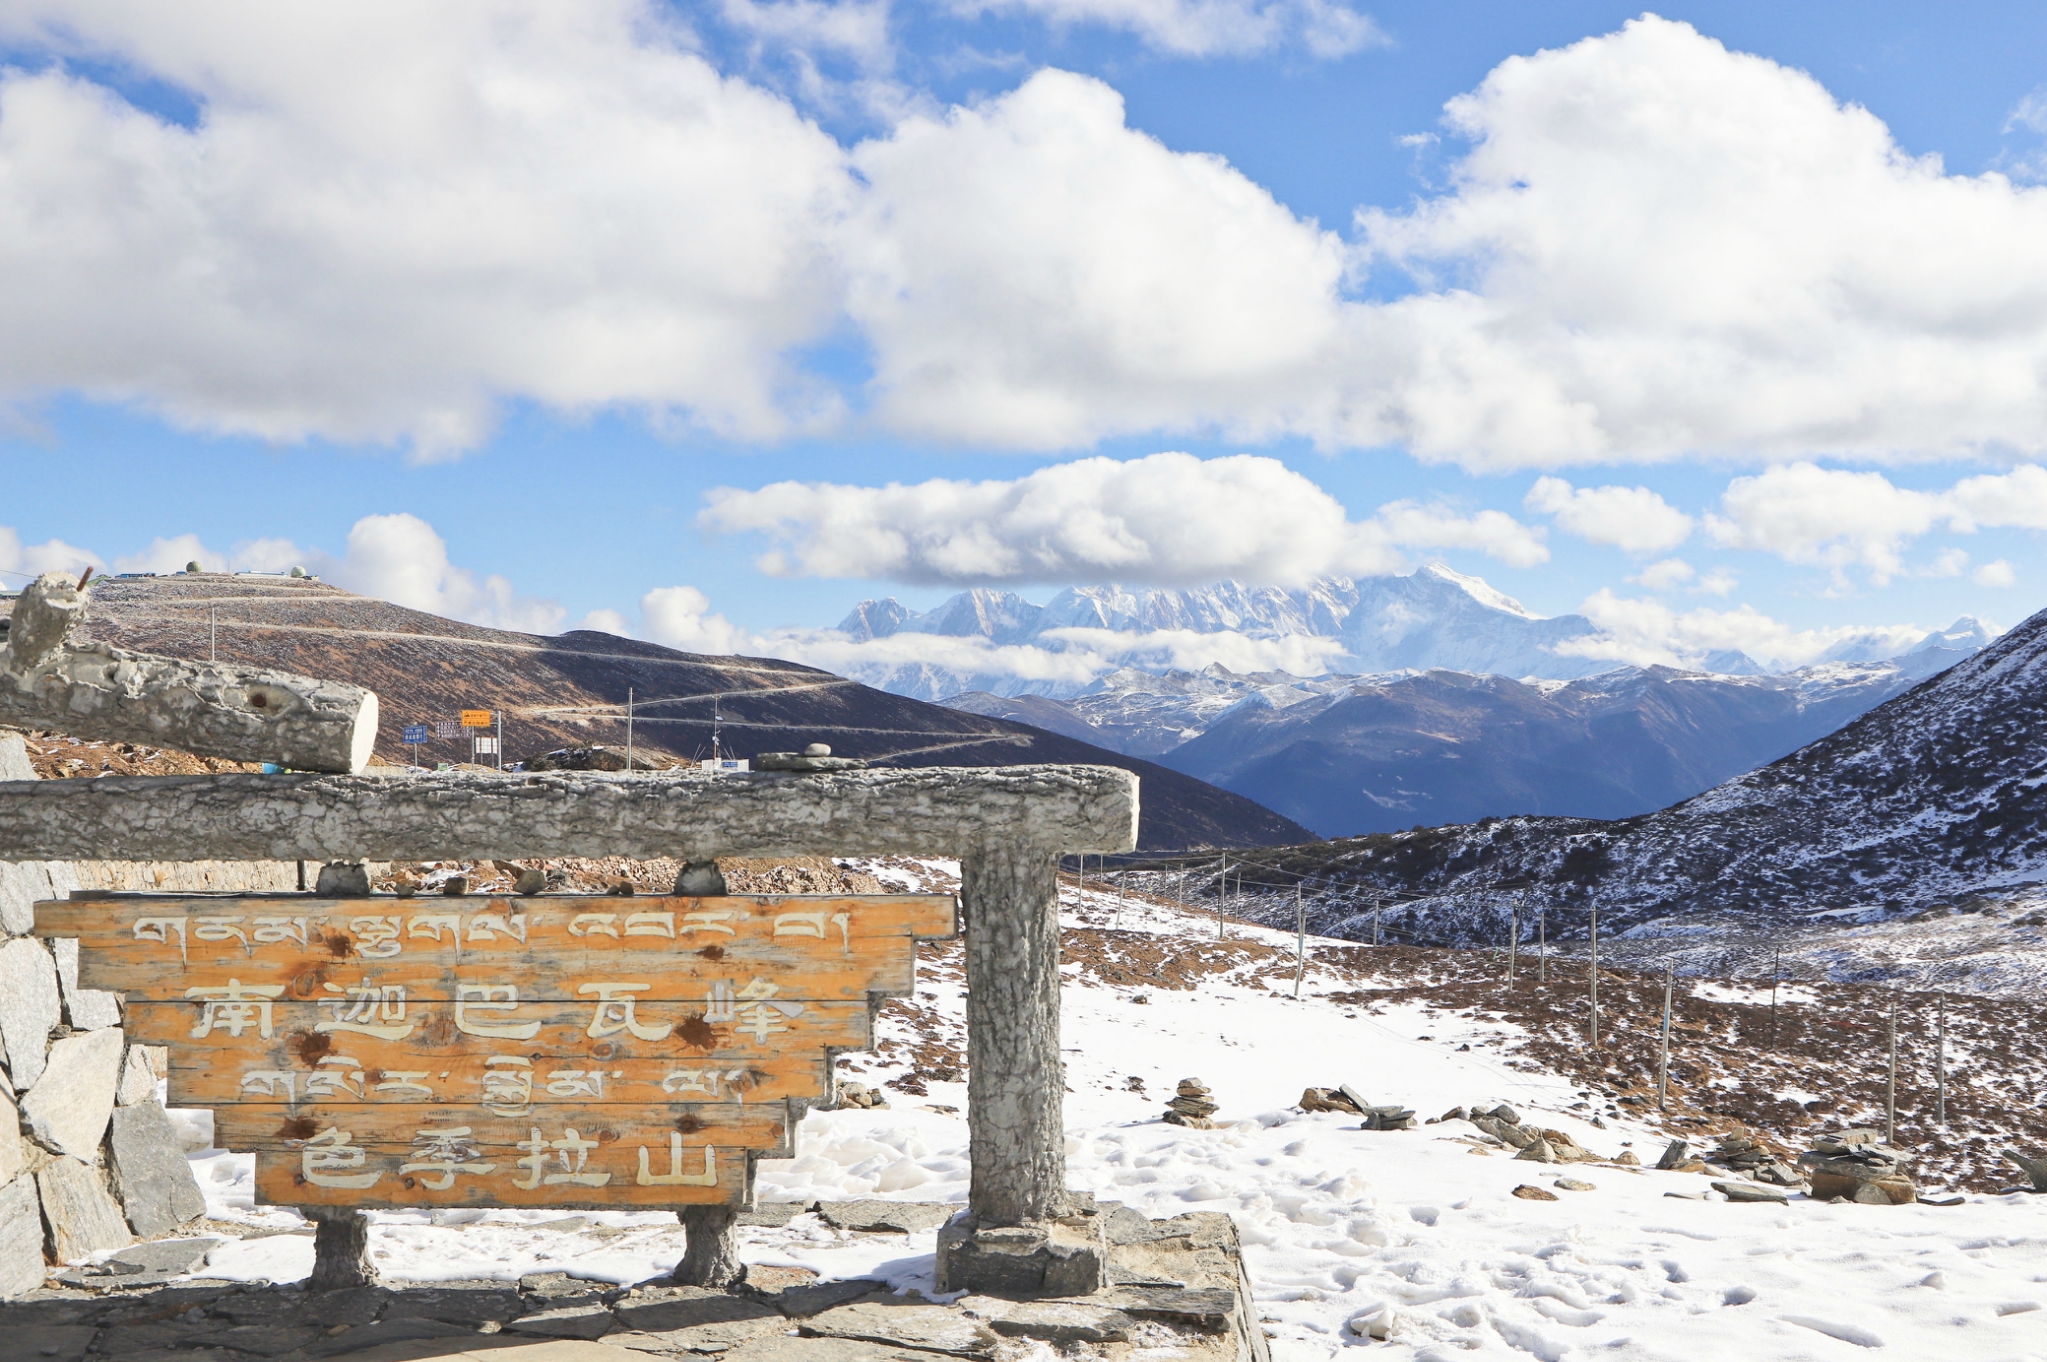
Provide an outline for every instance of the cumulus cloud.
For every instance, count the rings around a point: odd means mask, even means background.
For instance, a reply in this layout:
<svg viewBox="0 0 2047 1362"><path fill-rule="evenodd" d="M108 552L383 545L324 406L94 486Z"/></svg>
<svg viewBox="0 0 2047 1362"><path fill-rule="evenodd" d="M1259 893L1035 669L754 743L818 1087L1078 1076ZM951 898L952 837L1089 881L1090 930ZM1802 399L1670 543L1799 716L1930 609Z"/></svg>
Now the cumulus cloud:
<svg viewBox="0 0 2047 1362"><path fill-rule="evenodd" d="M1815 662L1830 650L1850 642L1869 643L1877 656L1904 651L1925 636L1928 630L1916 625L1858 626L1797 630L1745 604L1726 610L1700 609L1680 612L1659 601L1619 597L1609 589L1600 589L1579 608L1602 631L1601 635L1561 643L1558 652L1641 666L1701 667L1713 652L1736 650L1772 669L1790 669Z"/></svg>
<svg viewBox="0 0 2047 1362"><path fill-rule="evenodd" d="M0 41L142 72L198 99L204 115L189 128L144 113L59 63L0 74L0 266L11 285L0 331L0 395L18 400L61 389L144 405L179 425L262 437L403 443L422 459L462 450L485 438L498 400L518 396L571 412L615 403L689 418L741 436L771 436L832 408L832 398L797 382L781 356L831 325L837 303L825 227L847 195L842 150L781 98L721 74L684 46L687 35L641 0L538 6L498 0L443 7L374 0L348 7L193 5L171 10L139 0L28 0L0 12Z"/></svg>
<svg viewBox="0 0 2047 1362"><path fill-rule="evenodd" d="M1463 142L1444 192L1409 209L1360 212L1350 242L1295 214L1220 157L1170 148L1128 125L1115 90L1077 74L1042 70L1005 95L936 115L911 92L886 135L844 148L777 94L715 70L653 0L316 7L145 4L142 0L22 0L0 12L0 43L56 58L0 73L0 269L12 283L0 330L0 401L67 391L145 406L184 426L282 439L401 443L428 459L476 445L506 399L572 412L618 405L755 439L864 418L888 433L1016 448L1075 449L1117 434L1209 429L1243 440L1302 435L1329 449L1403 444L1424 458L1491 470L1688 456L1904 458L2047 448L2047 191L1905 155L1880 120L1798 72L1652 16L1567 47L1508 60L1447 108L1447 133ZM1167 51L1224 51L1283 41L1343 51L1371 38L1367 20L1330 0L1013 0L1058 23L1118 23ZM885 8L810 0L721 0L724 21L771 39L883 60ZM112 67L187 93L202 111L189 127L143 112L83 73ZM803 366L807 346L853 336L873 362L860 390Z"/></svg>
<svg viewBox="0 0 2047 1362"><path fill-rule="evenodd" d="M1548 476L1538 479L1523 501L1528 509L1552 516L1560 528L1592 543L1621 548L1624 552L1645 554L1670 550L1688 538L1693 528L1692 518L1669 505L1660 495L1645 487L1608 486L1576 489L1561 477Z"/></svg>
<svg viewBox="0 0 2047 1362"><path fill-rule="evenodd" d="M1019 13L1033 15L1058 28L1093 25L1129 31L1155 50L1180 56L1250 56L1297 44L1318 58L1333 59L1390 41L1369 17L1332 0L956 0L953 8L962 13Z"/></svg>
<svg viewBox="0 0 2047 1362"><path fill-rule="evenodd" d="M1767 551L1792 562L1826 567L1840 577L1850 568L1861 568L1880 586L1907 571L1903 555L1912 542L1936 529L1964 535L1991 528L2047 529L2047 470L2029 463L2007 472L1963 479L1949 489L1928 491L1896 487L1882 472L1833 469L1801 461L1733 480L1721 498L1719 513L1707 517L1708 532L1723 546ZM1925 569L1929 576L1959 576L1967 555L1947 548Z"/></svg>
<svg viewBox="0 0 2047 1362"><path fill-rule="evenodd" d="M18 531L11 527L0 526L0 574L14 587L47 571L63 571L76 575L88 567L104 564L108 560L90 551L51 537L40 544L24 545Z"/></svg>
<svg viewBox="0 0 2047 1362"><path fill-rule="evenodd" d="M2003 588L2015 585L2017 578L2014 566L2007 560L1999 559L1978 568L1972 575L1972 580L1979 585L1996 588Z"/></svg>
<svg viewBox="0 0 2047 1362"><path fill-rule="evenodd" d="M1521 567L1547 558L1539 533L1496 511L1469 516L1409 501L1391 503L1369 520L1354 523L1336 498L1275 459L1244 455L1203 460L1183 453L1163 453L1128 461L1094 458L1043 467L1019 479L967 482L941 479L880 487L784 482L751 491L726 487L710 493L699 523L722 532L760 532L778 545L757 561L771 575L876 578L923 584L976 584L1111 580L1168 586L1200 584L1227 577L1292 586L1329 574L1383 574L1403 565L1397 546L1472 548Z"/></svg>

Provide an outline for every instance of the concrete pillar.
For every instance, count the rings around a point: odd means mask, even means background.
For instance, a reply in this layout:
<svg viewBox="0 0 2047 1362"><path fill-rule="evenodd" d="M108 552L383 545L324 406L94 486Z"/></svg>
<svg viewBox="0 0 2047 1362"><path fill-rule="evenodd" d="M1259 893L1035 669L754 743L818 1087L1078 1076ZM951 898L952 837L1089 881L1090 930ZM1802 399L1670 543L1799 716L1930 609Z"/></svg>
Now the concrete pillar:
<svg viewBox="0 0 2047 1362"><path fill-rule="evenodd" d="M316 1224L315 1265L305 1288L310 1291L327 1291L373 1284L377 1277L368 1255L368 1217L364 1212L345 1208L310 1206L300 1208L302 1214Z"/></svg>
<svg viewBox="0 0 2047 1362"><path fill-rule="evenodd" d="M674 1269L671 1278L677 1284L725 1290L744 1276L744 1268L738 1257L734 1227L738 1213L737 1208L727 1204L685 1205L678 1213L686 1233L684 1256Z"/></svg>
<svg viewBox="0 0 2047 1362"><path fill-rule="evenodd" d="M1061 1061L1056 849L1000 843L970 853L961 860L967 984L971 1209L982 1225L1017 1225L1054 1219L1064 1214L1063 1079Z"/></svg>

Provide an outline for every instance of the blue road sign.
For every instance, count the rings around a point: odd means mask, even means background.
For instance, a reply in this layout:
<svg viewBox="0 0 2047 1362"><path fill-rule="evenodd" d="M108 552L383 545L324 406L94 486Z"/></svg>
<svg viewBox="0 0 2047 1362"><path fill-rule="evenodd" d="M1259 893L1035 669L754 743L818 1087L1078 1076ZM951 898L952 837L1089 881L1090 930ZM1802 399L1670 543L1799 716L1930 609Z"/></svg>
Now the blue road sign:
<svg viewBox="0 0 2047 1362"><path fill-rule="evenodd" d="M429 740L429 730L427 725L423 724L404 725L403 734L403 741L407 744L420 744Z"/></svg>

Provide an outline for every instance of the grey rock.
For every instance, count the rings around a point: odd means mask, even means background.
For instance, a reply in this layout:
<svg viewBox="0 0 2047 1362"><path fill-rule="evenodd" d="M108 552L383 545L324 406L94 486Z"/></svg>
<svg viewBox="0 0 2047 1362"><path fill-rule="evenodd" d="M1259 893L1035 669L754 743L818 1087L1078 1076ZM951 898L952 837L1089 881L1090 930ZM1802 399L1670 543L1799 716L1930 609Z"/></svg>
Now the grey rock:
<svg viewBox="0 0 2047 1362"><path fill-rule="evenodd" d="M16 1351L15 1356L40 1362L82 1362L98 1330L93 1325L31 1323L21 1324L10 1321L6 1327L8 1344ZM206 1362L202 1355L187 1355L191 1362Z"/></svg>
<svg viewBox="0 0 2047 1362"><path fill-rule="evenodd" d="M1777 1187L1753 1182L1715 1181L1710 1185L1724 1194L1730 1202L1765 1202L1781 1204L1788 1204L1788 1193Z"/></svg>
<svg viewBox="0 0 2047 1362"><path fill-rule="evenodd" d="M791 1287L764 1297L790 1319L804 1319L879 1291L888 1290L886 1283L869 1279L845 1279Z"/></svg>
<svg viewBox="0 0 2047 1362"><path fill-rule="evenodd" d="M229 1355L251 1354L264 1357L272 1357L295 1352L324 1336L322 1331L312 1326L243 1325L206 1337L207 1344L221 1346L233 1350Z"/></svg>
<svg viewBox="0 0 2047 1362"><path fill-rule="evenodd" d="M676 896L691 897L715 897L727 895L729 891L722 873L714 860L686 863L678 873L673 892Z"/></svg>
<svg viewBox="0 0 2047 1362"><path fill-rule="evenodd" d="M628 1327L642 1332L663 1333L700 1325L774 1317L780 1319L780 1311L761 1300L703 1288L680 1288L658 1299L621 1301L613 1308L617 1318Z"/></svg>
<svg viewBox="0 0 2047 1362"><path fill-rule="evenodd" d="M54 959L39 940L23 937L0 945L0 1034L12 1084L19 1093L31 1089L43 1072L49 1034L61 1021L61 1003Z"/></svg>
<svg viewBox="0 0 2047 1362"><path fill-rule="evenodd" d="M526 1274L519 1279L519 1290L525 1294L547 1299L586 1295L606 1288L610 1284L562 1271Z"/></svg>
<svg viewBox="0 0 2047 1362"><path fill-rule="evenodd" d="M1107 1242L1113 1245L1130 1245L1150 1242L1154 1236L1153 1224L1150 1219L1134 1209L1118 1202L1104 1205L1100 1213Z"/></svg>
<svg viewBox="0 0 2047 1362"><path fill-rule="evenodd" d="M637 1332L606 1335L604 1341L607 1347L625 1347L654 1352L718 1353L739 1347L763 1335L785 1333L790 1327L790 1323L776 1312L757 1318L715 1322L655 1333Z"/></svg>
<svg viewBox="0 0 2047 1362"><path fill-rule="evenodd" d="M123 1289L160 1284L199 1271L211 1250L226 1241L218 1237L196 1237L143 1243L121 1251L104 1262L70 1270L58 1275L58 1280L68 1285L102 1290Z"/></svg>
<svg viewBox="0 0 2047 1362"><path fill-rule="evenodd" d="M807 1212L813 1203L785 1202L760 1202L755 1207L741 1211L735 1223L741 1226L781 1227L786 1225L796 1216Z"/></svg>
<svg viewBox="0 0 2047 1362"><path fill-rule="evenodd" d="M447 1338L476 1339L476 1330L472 1327L421 1317L395 1319L357 1325L337 1334L323 1334L303 1348L306 1358L351 1357L388 1344ZM449 1354L451 1362L459 1362L459 1354Z"/></svg>
<svg viewBox="0 0 2047 1362"><path fill-rule="evenodd" d="M1491 1110L1488 1114L1495 1119L1510 1125L1520 1125L1523 1121L1517 1111L1507 1104L1502 1103Z"/></svg>
<svg viewBox="0 0 2047 1362"><path fill-rule="evenodd" d="M125 1040L122 1030L111 1028L65 1037L49 1048L45 1072L23 1101L23 1113L31 1136L46 1149L86 1162L93 1161L113 1110Z"/></svg>
<svg viewBox="0 0 2047 1362"><path fill-rule="evenodd" d="M26 1169L28 1148L20 1133L19 1110L11 1095L0 1090L0 1185L5 1185Z"/></svg>
<svg viewBox="0 0 2047 1362"><path fill-rule="evenodd" d="M92 1030L118 1025L121 1019L120 1001L118 995L110 991L80 988L78 981L78 959L79 943L76 939L58 938L50 942L57 969L66 1021L76 1030Z"/></svg>
<svg viewBox="0 0 2047 1362"><path fill-rule="evenodd" d="M1577 1192L1587 1192L1596 1190L1596 1185L1579 1179L1566 1177L1555 1180L1553 1185L1561 1190Z"/></svg>
<svg viewBox="0 0 2047 1362"><path fill-rule="evenodd" d="M1654 1167L1660 1170L1670 1170L1687 1161L1689 1154L1689 1146L1685 1140L1671 1140Z"/></svg>
<svg viewBox="0 0 2047 1362"><path fill-rule="evenodd" d="M316 897L327 899L368 897L371 891L368 867L361 862L331 861L320 867L314 890Z"/></svg>
<svg viewBox="0 0 2047 1362"><path fill-rule="evenodd" d="M1229 1328L1240 1306L1236 1292L1220 1287L1189 1288L1119 1287L1093 1296L1092 1302L1117 1309L1135 1318L1156 1320L1189 1326L1205 1332L1220 1333Z"/></svg>
<svg viewBox="0 0 2047 1362"><path fill-rule="evenodd" d="M1536 1138L1519 1150L1515 1159L1547 1163L1554 1163L1559 1161L1555 1152L1547 1141L1541 1138Z"/></svg>
<svg viewBox="0 0 2047 1362"><path fill-rule="evenodd" d="M71 1158L53 1159L35 1174L44 1220L49 1229L51 1254L58 1262L74 1263L102 1250L126 1247L134 1241L119 1207L102 1180L99 1171Z"/></svg>
<svg viewBox="0 0 2047 1362"><path fill-rule="evenodd" d="M997 1333L1004 1336L1033 1338L1054 1344L1128 1342L1137 1322L1120 1310L1074 1299L1015 1302L988 1297L969 1296L955 1303L959 1308L985 1319Z"/></svg>
<svg viewBox="0 0 2047 1362"><path fill-rule="evenodd" d="M206 1213L206 1202L164 1109L153 1100L113 1110L110 1141L112 1182L134 1231L147 1239L173 1234L182 1225Z"/></svg>
<svg viewBox="0 0 2047 1362"><path fill-rule="evenodd" d="M124 1060L116 1093L116 1106L129 1106L146 1101L155 1101L157 1097L156 1075L147 1055L148 1046L130 1045Z"/></svg>
<svg viewBox="0 0 2047 1362"><path fill-rule="evenodd" d="M596 1339L613 1330L617 1323L610 1310L601 1304L573 1304L541 1311L512 1320L506 1327L515 1332L548 1336L581 1339Z"/></svg>
<svg viewBox="0 0 2047 1362"><path fill-rule="evenodd" d="M862 1339L830 1337L795 1337L773 1333L759 1337L724 1354L723 1362L931 1362L931 1354Z"/></svg>
<svg viewBox="0 0 2047 1362"><path fill-rule="evenodd" d="M988 1326L951 1309L934 1305L900 1305L883 1302L863 1302L842 1306L813 1317L801 1327L806 1335L859 1340L957 1356L984 1357L992 1354L1000 1339Z"/></svg>
<svg viewBox="0 0 2047 1362"><path fill-rule="evenodd" d="M937 1240L937 1285L941 1294L964 1290L1013 1298L1081 1296L1091 1294L1107 1282L1108 1247L1098 1218L1033 1225L993 1225L981 1228L970 1214L950 1222L940 1229Z"/></svg>
<svg viewBox="0 0 2047 1362"><path fill-rule="evenodd" d="M827 772L850 771L864 769L868 763L864 759L826 756L813 756L797 753L759 753L752 759L753 770L772 772Z"/></svg>
<svg viewBox="0 0 2047 1362"><path fill-rule="evenodd" d="M2030 1158L2015 1151L2007 1151L2006 1157L2020 1168L2027 1176L2035 1191L2047 1192L2047 1160Z"/></svg>
<svg viewBox="0 0 2047 1362"><path fill-rule="evenodd" d="M34 1179L22 1175L0 1186L0 1301L13 1299L43 1286L46 1277L40 1207Z"/></svg>
<svg viewBox="0 0 2047 1362"><path fill-rule="evenodd" d="M407 1289L391 1296L384 1317L387 1321L405 1318L416 1318L469 1326L472 1330L485 1322L503 1323L518 1314L523 1307L518 1291L502 1287L476 1289L425 1287Z"/></svg>
<svg viewBox="0 0 2047 1362"><path fill-rule="evenodd" d="M948 1203L904 1202L868 1199L851 1201L827 1201L818 1203L818 1213L832 1227L856 1231L912 1233L942 1225L963 1209L961 1205Z"/></svg>

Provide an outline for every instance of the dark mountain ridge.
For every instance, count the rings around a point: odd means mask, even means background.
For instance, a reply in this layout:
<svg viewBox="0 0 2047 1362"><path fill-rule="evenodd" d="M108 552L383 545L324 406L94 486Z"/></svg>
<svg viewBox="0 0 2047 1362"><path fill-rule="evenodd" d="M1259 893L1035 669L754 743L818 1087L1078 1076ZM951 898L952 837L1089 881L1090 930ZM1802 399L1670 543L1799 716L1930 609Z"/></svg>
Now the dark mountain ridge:
<svg viewBox="0 0 2047 1362"><path fill-rule="evenodd" d="M743 757L826 741L837 754L898 766L1058 763L1111 765L1141 776L1141 846L1159 849L1216 845L1269 845L1306 840L1314 834L1253 802L1178 772L1024 725L956 711L874 689L816 669L773 659L701 656L589 630L542 636L465 624L350 593L317 581L252 574L104 578L93 585L88 634L116 646L202 660L217 645L218 657L350 682L378 692L382 722L376 751L389 762L410 760L400 732L404 724L456 719L463 708L504 710L506 762L563 747L626 744L628 690L634 698L632 739L637 753L687 762L708 755L715 722L724 755ZM467 741L460 739L427 743L425 762L467 760Z"/></svg>
<svg viewBox="0 0 2047 1362"><path fill-rule="evenodd" d="M1420 900L1401 917L1424 939L1493 943L1504 940L1509 885L1526 884L1523 927L1538 904L1546 909L1551 933L1583 935L1595 906L1604 932L1690 930L1675 923L1865 920L1980 907L1988 900L2025 895L2047 879L2047 612L2041 612L1977 654L1797 751L1661 811L1617 821L1521 816L1260 852L1258 863L1310 885L1313 921L1325 930L1357 932L1356 915L1380 897Z"/></svg>

